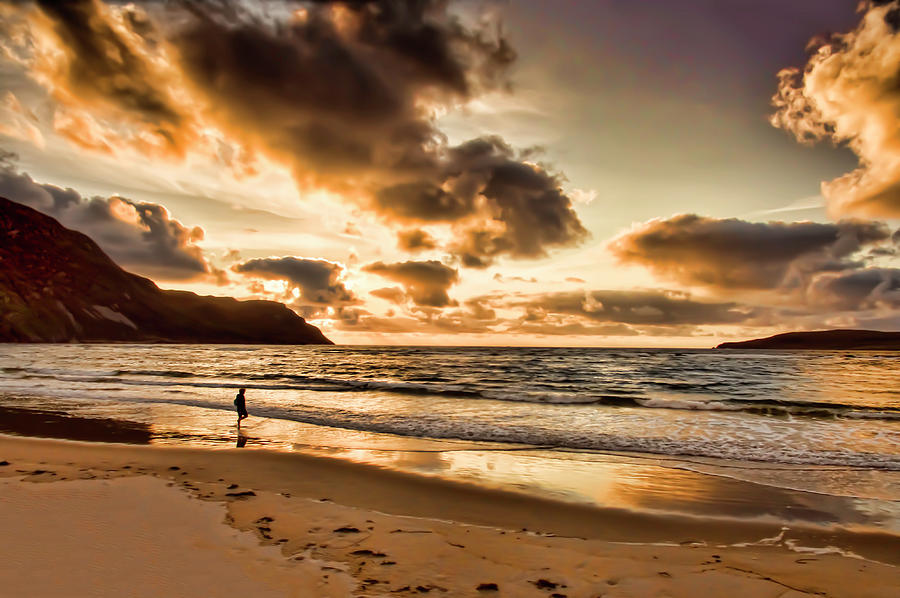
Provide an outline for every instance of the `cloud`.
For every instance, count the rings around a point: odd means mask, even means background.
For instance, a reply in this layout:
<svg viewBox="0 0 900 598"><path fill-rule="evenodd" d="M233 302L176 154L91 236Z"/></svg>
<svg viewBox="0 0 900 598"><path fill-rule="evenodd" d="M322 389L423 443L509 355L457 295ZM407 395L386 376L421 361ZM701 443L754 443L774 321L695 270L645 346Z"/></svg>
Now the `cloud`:
<svg viewBox="0 0 900 598"><path fill-rule="evenodd" d="M27 174L18 172L8 165L0 165L0 196L29 206L56 219L65 226L87 234L118 264L128 270L159 280L183 281L200 279L212 273L220 284L226 282L224 273L213 268L197 244L205 236L201 227L187 227L171 218L165 207L159 204L135 201L120 197L83 197L76 190L37 183Z"/></svg>
<svg viewBox="0 0 900 598"><path fill-rule="evenodd" d="M337 328L344 331L355 332L366 332L390 334L483 334L495 332L490 327L478 322L471 322L452 316L437 315L432 317L424 317L398 316L392 317L364 316L353 322L343 321L338 323Z"/></svg>
<svg viewBox="0 0 900 598"><path fill-rule="evenodd" d="M884 223L848 220L827 224L804 222L785 223L779 222L756 223L733 219L715 219L689 215L680 215L664 220L652 220L637 226L613 240L609 248L623 262L643 265L658 275L686 285L698 285L721 295L732 295L754 291L752 307L738 305L717 314L724 317L737 316L733 323L747 326L810 329L884 324L895 321L900 304L900 269L872 265L895 256L894 236Z"/></svg>
<svg viewBox="0 0 900 598"><path fill-rule="evenodd" d="M531 277L511 276L504 277L501 273L497 272L491 279L499 283L510 282L533 283L537 283L538 281L535 277Z"/></svg>
<svg viewBox="0 0 900 598"><path fill-rule="evenodd" d="M890 238L890 230L883 223L848 220L832 224L805 222L749 222L737 219L715 219L684 213L667 219L655 219L639 225L620 235L609 244L610 251L622 262L643 265L658 275L688 285L700 285L723 291L746 289L762 290L787 289L805 285L811 274L823 271L840 271L862 266L853 256L865 247L887 242Z"/></svg>
<svg viewBox="0 0 900 598"><path fill-rule="evenodd" d="M484 321L493 321L497 319L497 314L495 310L485 305L485 299L476 297L465 301L465 307L469 310L467 315L473 319Z"/></svg>
<svg viewBox="0 0 900 598"><path fill-rule="evenodd" d="M857 271L838 273L826 273L816 277L807 291L810 304L832 310L854 311L873 310L900 310L900 268L866 268Z"/></svg>
<svg viewBox="0 0 900 598"><path fill-rule="evenodd" d="M410 261L399 263L386 264L382 262L377 262L363 267L362 271L376 274L403 285L406 293L416 305L439 308L456 305L456 301L451 299L448 294L448 289L459 281L458 271L437 261Z"/></svg>
<svg viewBox="0 0 900 598"><path fill-rule="evenodd" d="M456 238L449 248L466 267L486 268L501 256L532 259L547 256L547 248L574 245L589 236L572 207L572 201L562 190L559 177L540 166L529 162L498 137L483 137L447 149L440 164L442 170L429 181L400 184L380 189L375 195L372 205L376 211L398 221L416 223L455 223Z"/></svg>
<svg viewBox="0 0 900 598"><path fill-rule="evenodd" d="M334 186L336 176L364 180L384 174L426 171L434 167L437 132L428 108L421 100L433 105L456 102L495 85L514 55L504 39L486 27L469 28L447 11L445 2L428 0L399 3L387 0L364 2L314 2L294 13L276 1L254 14L237 1L192 5L184 25L168 37L175 48L180 70L202 97L217 103L229 132L246 141L258 141L268 151L281 154L294 168L299 180L313 178Z"/></svg>
<svg viewBox="0 0 900 598"><path fill-rule="evenodd" d="M13 40L25 40L25 49L8 47L8 54L17 55L35 79L46 87L59 107L53 123L57 132L81 146L110 153L113 145L128 145L146 153L184 156L191 145L197 143L202 125L196 118L195 106L179 88L180 76L166 56L167 47L159 31L141 6L121 3L106 4L98 0L76 0L64 1L38 0L34 3L40 12L26 11L25 28L10 36ZM117 127L112 123L122 123L126 128Z"/></svg>
<svg viewBox="0 0 900 598"><path fill-rule="evenodd" d="M520 323L513 329L514 333L543 336L635 336L640 335L641 331L634 327L622 324L616 324L594 325L580 321L573 321L569 319L555 317L557 318L546 318L540 322L524 321Z"/></svg>
<svg viewBox="0 0 900 598"><path fill-rule="evenodd" d="M372 211L388 224L443 224L453 235L447 248L466 266L484 267L499 258L532 259L545 256L550 249L577 244L588 235L560 183L562 176L533 161L533 151L516 151L498 137L478 138L452 146L437 125L438 116L484 93L506 87L506 72L516 57L497 23L488 18L462 18L451 11L445 0L288 3L276 1L256 4L224 0L213 3L105 3L95 0L73 2L38 2L39 11L28 11L15 35L7 35L6 47L69 115L58 132L100 149L122 145L181 158L191 151L218 156L222 140L247 163L260 153L289 167L300 188L327 188ZM86 134L102 121L103 133Z"/></svg>
<svg viewBox="0 0 900 598"><path fill-rule="evenodd" d="M39 127L40 121L34 111L24 107L16 96L11 91L7 91L0 102L0 135L6 136L30 142L38 148L44 149L46 145L45 137Z"/></svg>
<svg viewBox="0 0 900 598"><path fill-rule="evenodd" d="M707 302L694 300L682 293L654 290L619 291L615 290L595 290L548 293L516 297L503 301L507 306L526 308L526 321L541 321L552 315L567 315L578 316L590 321L636 325L669 326L690 326L745 323L754 319L763 310L732 302Z"/></svg>
<svg viewBox="0 0 900 598"><path fill-rule="evenodd" d="M398 245L401 250L413 253L426 250L437 249L437 243L433 237L425 231L420 229L410 229L412 230L402 231L398 234Z"/></svg>
<svg viewBox="0 0 900 598"><path fill-rule="evenodd" d="M900 90L896 83L900 68L900 36L898 32L900 2L895 0L866 2L861 22L853 31L813 41L811 57L803 69L790 68L780 71L778 91L773 100L775 112L771 119L772 124L791 132L800 142L810 144L824 140L849 147L859 157L859 168L821 186L831 214L840 215L853 213L869 216L900 217Z"/></svg>
<svg viewBox="0 0 900 598"><path fill-rule="evenodd" d="M503 320L497 319L492 310L466 309L443 310L429 307L415 308L407 314L384 317L365 314L351 321L346 319L340 322L337 327L342 330L356 332L373 332L403 334L412 333L423 334L491 334L497 332L496 326L503 323Z"/></svg>
<svg viewBox="0 0 900 598"><path fill-rule="evenodd" d="M66 87L73 93L116 106L126 114L138 114L157 127L178 127L185 120L170 91L156 84L161 75L154 68L145 44L154 31L151 23L136 9L126 9L120 14L126 18L121 22L116 22L116 15L99 1L81 0L61 2L53 0L38 0L36 4L51 22L51 28L61 42L60 47L71 53L62 64L66 67L56 74L65 80Z"/></svg>
<svg viewBox="0 0 900 598"><path fill-rule="evenodd" d="M384 287L386 288L381 288L370 291L370 294L374 296L388 301L395 304L402 304L406 302L407 298L406 294L401 288L395 287Z"/></svg>
<svg viewBox="0 0 900 598"><path fill-rule="evenodd" d="M273 280L281 280L287 282L289 292L296 288L299 292L299 304L334 305L355 303L357 299L341 280L344 270L343 265L325 260L287 256L283 257L255 258L232 266L233 271L250 276Z"/></svg>
<svg viewBox="0 0 900 598"><path fill-rule="evenodd" d="M351 322L341 322L339 329L360 332L504 334L518 335L632 336L644 334L656 336L688 336L702 333L703 326L764 324L769 316L769 310L733 303L695 301L683 293L664 291L633 291L593 290L593 291L526 294L495 294L470 298L459 308L415 307L404 315L387 318L365 315Z"/></svg>

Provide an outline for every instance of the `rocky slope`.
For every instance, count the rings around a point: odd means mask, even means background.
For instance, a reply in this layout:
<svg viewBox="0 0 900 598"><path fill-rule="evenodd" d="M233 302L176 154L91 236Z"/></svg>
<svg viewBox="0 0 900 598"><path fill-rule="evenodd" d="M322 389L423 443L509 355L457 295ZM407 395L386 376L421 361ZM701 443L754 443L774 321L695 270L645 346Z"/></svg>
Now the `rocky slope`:
<svg viewBox="0 0 900 598"><path fill-rule="evenodd" d="M810 332L796 332L781 334L766 338L740 342L729 342L718 345L716 349L778 349L801 350L900 350L900 332L884 332L865 330L830 330Z"/></svg>
<svg viewBox="0 0 900 598"><path fill-rule="evenodd" d="M320 331L282 304L268 301L238 301L232 298L203 296L188 292L161 290L150 280L127 272L120 268L87 236L65 228L52 218L20 204L0 197L0 342L156 342L276 344L332 344Z"/></svg>

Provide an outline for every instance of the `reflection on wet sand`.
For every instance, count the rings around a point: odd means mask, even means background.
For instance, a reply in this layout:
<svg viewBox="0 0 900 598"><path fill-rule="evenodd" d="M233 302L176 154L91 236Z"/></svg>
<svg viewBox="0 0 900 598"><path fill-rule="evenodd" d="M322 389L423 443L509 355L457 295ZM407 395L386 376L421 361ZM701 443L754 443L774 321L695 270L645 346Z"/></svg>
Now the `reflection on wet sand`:
<svg viewBox="0 0 900 598"><path fill-rule="evenodd" d="M256 418L236 432L231 413L187 406L154 404L121 409L117 420L2 408L0 420L3 432L80 440L198 446L221 449L235 448L268 449L341 459L393 470L472 483L485 487L511 490L560 500L640 512L652 512L705 517L779 520L787 523L822 524L876 528L900 534L900 504L895 500L861 499L800 491L684 469L684 461L631 454L606 454L542 449L521 445L418 438L323 427L282 420ZM780 468L801 477L817 473L809 468Z"/></svg>
<svg viewBox="0 0 900 598"><path fill-rule="evenodd" d="M94 442L110 442L134 444L150 444L152 439L151 426L144 423L103 418L86 418L48 411L40 411L0 406L0 433L4 433L36 437L51 437Z"/></svg>
<svg viewBox="0 0 900 598"><path fill-rule="evenodd" d="M820 525L840 524L882 528L900 533L900 506L894 501L856 499L791 490L654 464L639 463L635 458L615 455L591 455L591 460L582 460L578 454L558 452L460 450L426 451L343 449L335 447L323 448L304 446L297 449L305 453L341 458L391 469L472 482L488 487L518 490L565 500L643 512L675 513L695 516L746 519L771 519Z"/></svg>

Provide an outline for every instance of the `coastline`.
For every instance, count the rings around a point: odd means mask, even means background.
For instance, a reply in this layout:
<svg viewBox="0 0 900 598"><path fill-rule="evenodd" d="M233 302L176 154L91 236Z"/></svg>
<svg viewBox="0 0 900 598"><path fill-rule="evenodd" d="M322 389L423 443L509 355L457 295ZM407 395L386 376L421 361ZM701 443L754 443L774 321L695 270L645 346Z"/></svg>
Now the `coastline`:
<svg viewBox="0 0 900 598"><path fill-rule="evenodd" d="M768 530L779 530L781 525L804 528L841 527L853 531L886 531L900 538L900 505L896 489L900 472L877 470L850 473L843 468L799 466L683 456L611 451L577 451L520 444L405 436L256 417L240 431L222 422L219 412L180 413L175 426L167 407L156 405L152 417L143 414L143 421L131 421L128 414L103 410L88 417L65 412L0 406L0 434L107 443L195 448L220 451L232 448L322 458L401 473L414 478L434 478L490 490L499 490L629 516L636 514L705 520L724 519L768 524ZM111 413L112 417L95 417L101 413Z"/></svg>
<svg viewBox="0 0 900 598"><path fill-rule="evenodd" d="M857 531L840 540L856 557L839 554L826 547L844 532L835 526L792 528L787 537L775 522L714 518L658 516L572 503L391 470L332 458L261 450L214 450L161 446L142 446L0 436L0 475L6 485L17 479L27 482L49 482L61 489L72 480L134 478L158 478L184 490L195 499L224 505L222 517L237 529L253 532L261 545L279 547L283 558L304 568L296 580L345 588L334 595L418 595L423 588L451 596L485 595L477 586L496 583L503 596L561 595L570 596L606 595L641 596L665 591L672 595L719 595L776 596L791 591L838 596L887 596L900 582L898 563L889 564L899 553L896 535ZM321 564L309 570L309 561Z"/></svg>

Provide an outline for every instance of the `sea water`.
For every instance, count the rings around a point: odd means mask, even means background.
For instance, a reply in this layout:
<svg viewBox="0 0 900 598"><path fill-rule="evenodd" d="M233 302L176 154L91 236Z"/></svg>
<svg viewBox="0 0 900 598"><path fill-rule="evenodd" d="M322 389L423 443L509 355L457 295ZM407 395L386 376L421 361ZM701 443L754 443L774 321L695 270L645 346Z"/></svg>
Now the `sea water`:
<svg viewBox="0 0 900 598"><path fill-rule="evenodd" d="M304 451L359 460L395 468L491 482L528 491L540 490L603 502L609 489L604 479L633 476L649 501L647 489L659 483L670 496L691 480L677 478L677 471L700 472L722 478L855 500L854 509L900 528L900 354L886 352L454 347L356 346L101 345L6 345L0 345L0 407L56 416L118 421L145 429L148 442L218 447L240 446ZM236 434L233 400L238 388L245 388L250 418ZM672 472L663 484L659 479L658 466Z"/></svg>

